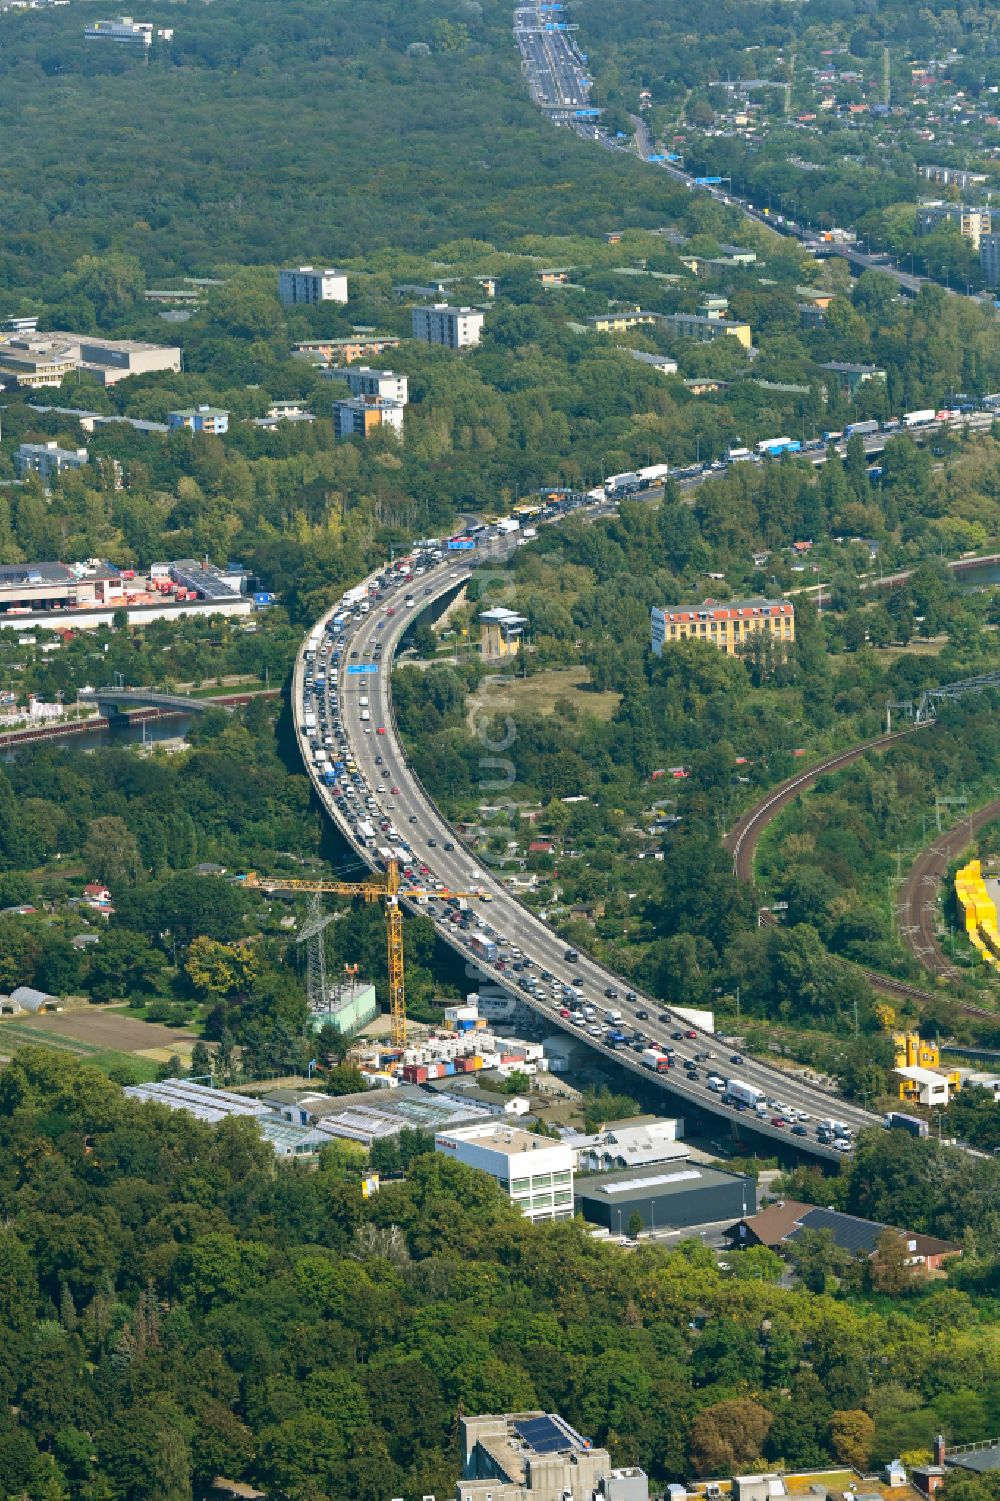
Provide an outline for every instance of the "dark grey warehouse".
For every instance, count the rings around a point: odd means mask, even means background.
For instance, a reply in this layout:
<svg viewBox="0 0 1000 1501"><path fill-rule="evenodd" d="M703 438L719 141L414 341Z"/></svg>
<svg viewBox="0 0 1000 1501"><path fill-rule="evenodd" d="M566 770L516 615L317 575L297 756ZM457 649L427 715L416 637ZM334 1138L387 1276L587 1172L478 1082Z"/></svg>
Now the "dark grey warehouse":
<svg viewBox="0 0 1000 1501"><path fill-rule="evenodd" d="M663 1164L575 1178L575 1210L589 1221L606 1227L614 1233L626 1233L631 1216L638 1212L647 1231L739 1220L745 1214L756 1212L756 1181L693 1162L678 1164Z"/></svg>

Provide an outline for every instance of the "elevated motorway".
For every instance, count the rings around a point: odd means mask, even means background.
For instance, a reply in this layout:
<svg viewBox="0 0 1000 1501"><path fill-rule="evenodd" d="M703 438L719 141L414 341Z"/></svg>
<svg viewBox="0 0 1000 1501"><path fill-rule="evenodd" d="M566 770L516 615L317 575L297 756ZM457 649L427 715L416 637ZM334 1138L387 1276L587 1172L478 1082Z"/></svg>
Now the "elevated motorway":
<svg viewBox="0 0 1000 1501"><path fill-rule="evenodd" d="M532 959L536 977L544 970L563 984L581 983L587 1001L600 1009L609 988L618 993L612 1004L623 1013L623 1030L639 1030L658 1044L671 1043L679 1065L697 1059L700 1078L692 1082L678 1066L662 1076L642 1067L635 1052L614 1048L559 1015L559 1002L525 992L512 974L474 956L467 935L447 920L444 905L401 894L408 908L431 916L440 937L468 961L471 972L488 976L542 1016L548 1029L561 1029L608 1060L665 1090L675 1111L693 1107L750 1134L765 1149L791 1148L834 1162L843 1154L816 1139L816 1121L832 1116L856 1131L881 1124L881 1120L806 1078L787 1074L748 1057L734 1063L730 1049L714 1035L693 1028L584 953L570 961L566 943L512 895L460 840L434 805L407 764L393 715L390 675L393 653L415 616L461 586L476 568L505 559L515 543L495 538L470 559L468 554L443 562L418 581L394 585L370 613L355 622L342 647L337 723L369 794L376 797L380 811L372 818L390 817L412 849L412 865L427 867L419 883L425 888L438 881L453 891L475 887L491 900L477 910L501 936ZM315 767L304 726L306 642L296 661L293 689L294 718L304 761L322 805L361 860L373 867L380 863L376 852L366 848L355 831L340 798L333 795ZM762 1118L749 1110L738 1112L705 1086L709 1068L753 1085L807 1122L807 1135L790 1138L789 1129L772 1125L775 1105ZM503 747L485 746L484 787L495 788ZM317 621L311 634L322 633L339 606ZM374 669L351 675L351 666ZM381 660L375 660L375 645L382 645ZM412 608L402 602L411 590Z"/></svg>

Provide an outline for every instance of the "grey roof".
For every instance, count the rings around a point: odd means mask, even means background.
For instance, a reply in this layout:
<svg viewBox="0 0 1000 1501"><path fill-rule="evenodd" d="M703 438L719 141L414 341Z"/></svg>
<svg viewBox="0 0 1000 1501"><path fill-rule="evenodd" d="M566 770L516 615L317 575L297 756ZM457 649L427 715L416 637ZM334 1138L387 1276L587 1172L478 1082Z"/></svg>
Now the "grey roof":
<svg viewBox="0 0 1000 1501"><path fill-rule="evenodd" d="M672 356L649 353L645 351L632 349L630 352L635 361L655 367L659 367L670 364L676 370L677 362Z"/></svg>
<svg viewBox="0 0 1000 1501"><path fill-rule="evenodd" d="M821 1232L825 1230L830 1231L837 1246L846 1251L871 1253L875 1251L879 1237L887 1226L883 1224L823 1208L814 1208L801 1217L799 1227L788 1235L787 1240L794 1240L805 1230Z"/></svg>
<svg viewBox="0 0 1000 1501"><path fill-rule="evenodd" d="M269 1108L257 1099L182 1079L170 1079L126 1087L124 1093L128 1097L144 1103L154 1102L192 1115L202 1121L213 1123L232 1116L265 1117L271 1114Z"/></svg>
<svg viewBox="0 0 1000 1501"><path fill-rule="evenodd" d="M609 1173L577 1177L573 1190L577 1198L599 1199L617 1206L623 1206L634 1200L647 1199L654 1194L657 1198L682 1194L695 1190L732 1184L741 1181L741 1176L710 1167L689 1162L682 1165L671 1163L650 1164Z"/></svg>
<svg viewBox="0 0 1000 1501"><path fill-rule="evenodd" d="M1000 1471L1000 1438L990 1445L955 1454L945 1454L945 1467L958 1468L980 1474Z"/></svg>

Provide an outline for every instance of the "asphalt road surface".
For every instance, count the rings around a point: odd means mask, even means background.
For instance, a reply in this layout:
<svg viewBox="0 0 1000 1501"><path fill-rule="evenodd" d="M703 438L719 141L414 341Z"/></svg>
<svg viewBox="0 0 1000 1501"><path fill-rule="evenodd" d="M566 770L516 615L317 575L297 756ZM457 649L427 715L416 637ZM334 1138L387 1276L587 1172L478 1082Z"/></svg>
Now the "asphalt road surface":
<svg viewBox="0 0 1000 1501"><path fill-rule="evenodd" d="M470 961L470 989L481 973L496 980L545 1017L551 1028L564 1030L626 1068L632 1068L680 1098L764 1137L832 1160L841 1153L816 1140L816 1122L829 1117L845 1123L854 1131L880 1123L879 1118L841 1099L821 1085L746 1058L736 1064L724 1042L671 1016L662 1003L640 993L630 1003L625 997L631 986L582 952L576 961L566 960L567 944L521 904L478 858L467 850L424 792L407 765L395 727L391 705L389 665L395 647L417 613L459 586L475 566L507 555L513 544L493 542L471 562L467 554L444 562L418 579L395 585L352 628L342 647L338 716L342 734L352 748L359 774L380 806L372 821L390 817L413 851L402 864L418 872L423 889L438 880L449 890L483 892L492 900L472 902L476 914L533 961L533 975L546 971L565 986L580 981L585 1001L596 1008L601 1021L606 1006L621 1010L623 1031L641 1030L654 1044L674 1047L677 1065L665 1076L641 1067L636 1052L616 1049L560 1016L547 981L541 1000L519 988L520 975L481 962L468 950L468 935L449 920L443 902L428 906L409 897L409 904L433 917L440 934ZM762 1119L749 1110L738 1113L706 1087L706 1072L712 1069L759 1087L769 1099L799 1113L809 1135L790 1138L790 1127L770 1124L780 1111L773 1106ZM300 738L317 790L326 807L369 864L378 864L375 852L362 849L345 820L341 801L319 782ZM497 759L503 760L504 744L484 745L484 797L496 801ZM294 695L295 719L302 732L304 661L301 653L296 668ZM345 668L370 659L377 643L383 647L378 671L361 676L349 675ZM698 1054L709 1055L697 1060L698 1080L689 1081L682 1068ZM359 701L364 696L370 702L364 711Z"/></svg>

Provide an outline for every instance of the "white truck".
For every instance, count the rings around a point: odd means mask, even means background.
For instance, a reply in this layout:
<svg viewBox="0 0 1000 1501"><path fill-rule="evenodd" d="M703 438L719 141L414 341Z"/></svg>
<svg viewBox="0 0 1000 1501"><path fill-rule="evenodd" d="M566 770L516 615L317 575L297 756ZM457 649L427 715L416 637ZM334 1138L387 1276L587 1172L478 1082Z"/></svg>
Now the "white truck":
<svg viewBox="0 0 1000 1501"><path fill-rule="evenodd" d="M731 1101L740 1103L750 1108L755 1108L761 1102L766 1100L765 1092L759 1088L737 1078L728 1078L725 1082L725 1098Z"/></svg>
<svg viewBox="0 0 1000 1501"><path fill-rule="evenodd" d="M604 1011L604 1019L607 1024L616 1024L622 1022L622 1011L611 1008Z"/></svg>
<svg viewBox="0 0 1000 1501"><path fill-rule="evenodd" d="M937 413L935 409L920 409L903 414L903 427L909 428L926 425L935 421Z"/></svg>
<svg viewBox="0 0 1000 1501"><path fill-rule="evenodd" d="M670 1059L657 1048L646 1048L640 1055L640 1063L645 1067L658 1073L666 1073L670 1067Z"/></svg>

